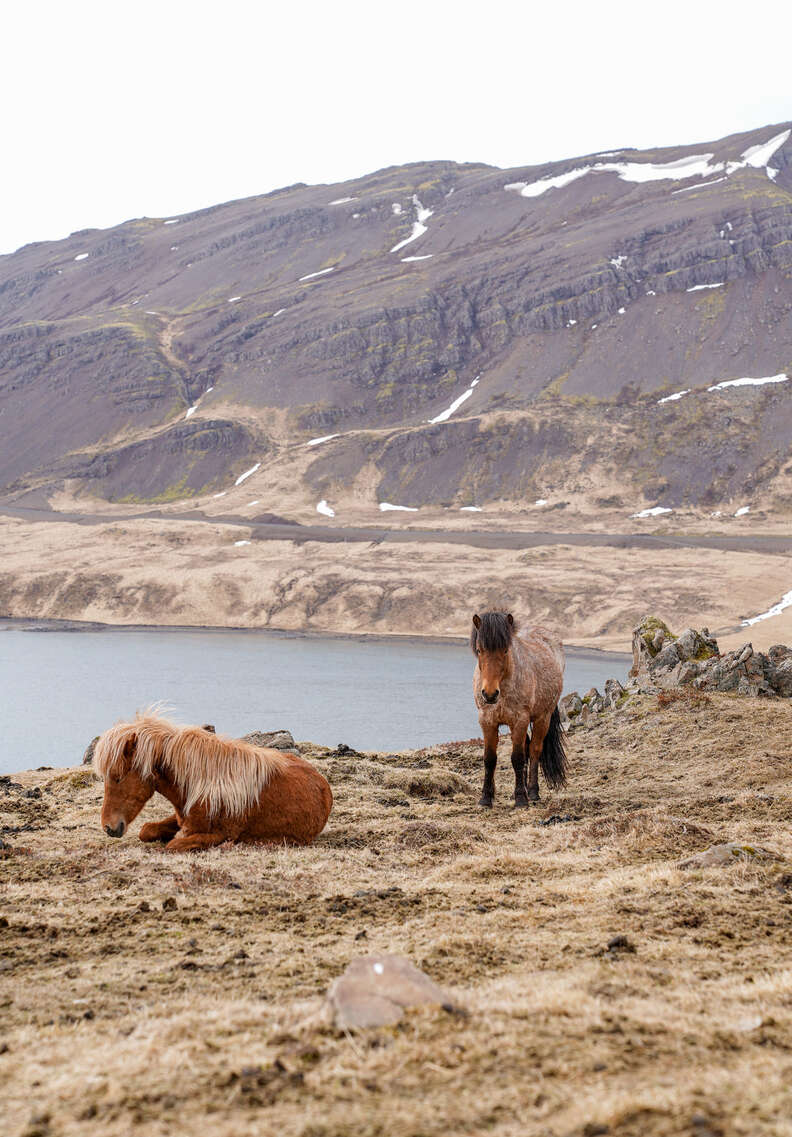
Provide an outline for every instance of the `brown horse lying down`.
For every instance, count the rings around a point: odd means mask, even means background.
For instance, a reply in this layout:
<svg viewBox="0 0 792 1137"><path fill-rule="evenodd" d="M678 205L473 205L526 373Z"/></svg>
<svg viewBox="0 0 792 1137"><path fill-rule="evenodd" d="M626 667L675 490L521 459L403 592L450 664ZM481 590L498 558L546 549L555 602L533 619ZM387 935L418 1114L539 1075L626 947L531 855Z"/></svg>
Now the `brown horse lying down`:
<svg viewBox="0 0 792 1137"><path fill-rule="evenodd" d="M479 806L491 807L493 803L499 725L506 724L510 728L512 743L512 763L515 775L514 806L522 807L539 800L538 771L540 763L547 783L554 789L566 785L566 758L557 704L562 692L565 660L562 644L543 627L524 625L517 629L512 614L499 611L489 611L473 617L470 644L477 661L473 682L474 696L484 737L485 778ZM526 737L530 725L531 737L527 748L528 776L526 781Z"/></svg>
<svg viewBox="0 0 792 1137"><path fill-rule="evenodd" d="M139 836L142 841L167 841L167 851L180 852L201 849L227 842L310 844L325 826L333 804L331 788L323 776L301 757L219 736L195 726L179 727L149 712L137 715L132 723L119 723L104 733L96 744L93 762L96 773L104 779L105 789L101 823L109 837L121 837L155 791L169 800L176 811L167 819L142 825Z"/></svg>

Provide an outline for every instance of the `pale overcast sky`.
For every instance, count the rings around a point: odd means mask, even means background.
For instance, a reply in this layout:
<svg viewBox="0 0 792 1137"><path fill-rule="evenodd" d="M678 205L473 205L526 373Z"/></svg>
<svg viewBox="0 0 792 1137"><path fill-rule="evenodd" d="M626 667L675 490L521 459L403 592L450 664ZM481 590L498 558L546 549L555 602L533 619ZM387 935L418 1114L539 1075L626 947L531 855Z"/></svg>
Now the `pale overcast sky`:
<svg viewBox="0 0 792 1137"><path fill-rule="evenodd" d="M389 165L428 159L482 161L505 167L533 164L598 150L691 143L792 118L792 91L783 62L792 30L792 4L781 0L736 7L711 0L543 4L441 0L422 4L352 0L274 4L169 0L118 5L109 0L29 0L3 13L0 57L3 165L0 254L35 240L59 238L79 228L106 227L136 216L166 216L299 182L336 182Z"/></svg>

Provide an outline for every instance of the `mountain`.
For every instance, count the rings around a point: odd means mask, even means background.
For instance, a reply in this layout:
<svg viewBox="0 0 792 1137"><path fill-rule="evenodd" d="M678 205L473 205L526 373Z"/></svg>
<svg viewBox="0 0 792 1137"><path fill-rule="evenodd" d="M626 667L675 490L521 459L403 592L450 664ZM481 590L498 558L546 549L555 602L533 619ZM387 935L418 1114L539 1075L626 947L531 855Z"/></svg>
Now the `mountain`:
<svg viewBox="0 0 792 1137"><path fill-rule="evenodd" d="M787 465L792 430L792 289L792 128L781 123L713 142L647 151L623 150L506 171L483 165L430 162L394 167L333 187L300 185L172 218L145 218L27 246L0 260L0 494L20 502L59 491L117 502L169 502L226 492L235 479L257 465L259 486L291 484L295 502L313 511L317 498L375 507L378 502L455 507L531 501L548 491L614 502L624 494L639 505L715 507L753 493L780 507L791 502ZM773 382L707 389L745 377ZM337 436L308 448L308 440Z"/></svg>

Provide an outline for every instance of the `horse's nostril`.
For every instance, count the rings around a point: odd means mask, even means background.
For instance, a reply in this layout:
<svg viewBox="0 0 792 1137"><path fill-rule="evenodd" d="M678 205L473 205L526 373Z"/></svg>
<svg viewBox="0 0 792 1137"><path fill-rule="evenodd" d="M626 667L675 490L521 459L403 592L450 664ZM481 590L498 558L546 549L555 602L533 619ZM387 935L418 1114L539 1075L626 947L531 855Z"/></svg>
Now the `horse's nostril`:
<svg viewBox="0 0 792 1137"><path fill-rule="evenodd" d="M104 828L107 835L111 837L118 838L122 837L125 831L125 822L121 821L115 829L109 825L105 825Z"/></svg>

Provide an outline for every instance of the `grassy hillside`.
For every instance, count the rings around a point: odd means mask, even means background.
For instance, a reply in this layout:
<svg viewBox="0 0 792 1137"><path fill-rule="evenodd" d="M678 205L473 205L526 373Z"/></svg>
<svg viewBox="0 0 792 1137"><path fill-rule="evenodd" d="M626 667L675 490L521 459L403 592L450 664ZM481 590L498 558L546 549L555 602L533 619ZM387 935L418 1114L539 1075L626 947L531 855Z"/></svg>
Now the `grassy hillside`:
<svg viewBox="0 0 792 1137"><path fill-rule="evenodd" d="M0 836L10 847L0 858L0 1106L8 1137L200 1133L227 1137L269 1133L299 1137L478 1134L595 1137L789 1135L789 1052L792 1045L792 799L792 722L788 704L712 696L660 705L655 697L633 698L600 725L570 737L570 787L528 811L512 811L509 751L503 747L493 812L476 809L481 763L479 744L460 742L403 755L340 755L313 745L303 749L331 781L337 803L327 829L311 850L220 849L201 856L170 857L131 838L113 843L98 830L101 787L81 768L22 774L0 785ZM402 952L455 993L469 1015L414 1011L398 1026L345 1037L315 1019L323 993L352 957L377 950ZM765 846L789 861L753 859L705 869L680 869L679 860L725 839ZM165 814L165 803L154 801L142 820Z"/></svg>

